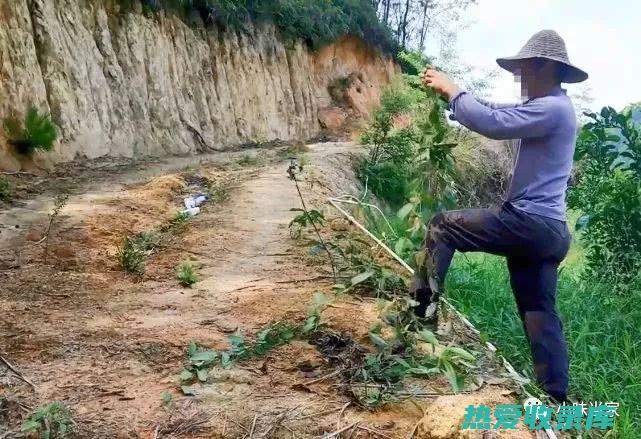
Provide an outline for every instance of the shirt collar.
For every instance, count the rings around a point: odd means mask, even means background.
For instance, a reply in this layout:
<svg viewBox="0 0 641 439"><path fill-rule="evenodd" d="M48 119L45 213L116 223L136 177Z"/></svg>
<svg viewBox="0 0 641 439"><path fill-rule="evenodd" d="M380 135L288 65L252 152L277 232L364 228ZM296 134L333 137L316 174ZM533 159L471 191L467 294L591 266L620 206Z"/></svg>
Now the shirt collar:
<svg viewBox="0 0 641 439"><path fill-rule="evenodd" d="M565 95L567 94L567 90L563 88L559 85L555 85L546 95L528 99L523 103L527 103L535 99L548 96L560 96Z"/></svg>

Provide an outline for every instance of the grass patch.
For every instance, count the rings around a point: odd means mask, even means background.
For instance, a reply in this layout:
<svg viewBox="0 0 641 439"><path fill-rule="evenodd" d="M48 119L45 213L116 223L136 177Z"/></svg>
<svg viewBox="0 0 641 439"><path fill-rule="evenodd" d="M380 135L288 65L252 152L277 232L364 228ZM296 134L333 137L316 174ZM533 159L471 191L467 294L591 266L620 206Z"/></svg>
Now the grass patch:
<svg viewBox="0 0 641 439"><path fill-rule="evenodd" d="M180 284L186 287L190 287L194 284L198 282L198 277L195 272L194 266L190 262L186 261L180 264L177 269L177 279L179 280Z"/></svg>
<svg viewBox="0 0 641 439"><path fill-rule="evenodd" d="M580 401L620 402L616 431L619 437L630 438L638 437L641 430L641 342L638 336L638 329L641 324L641 309L638 305L641 298L641 288L632 288L627 291L613 291L612 285L586 282L581 280L579 271L584 263L580 244L575 242L569 258L560 272L558 291L558 306L568 343L570 358L570 394ZM457 254L448 278L447 295L461 312L469 316L479 330L486 334L516 368L533 378L531 356L509 283L508 272L503 258L484 254Z"/></svg>
<svg viewBox="0 0 641 439"><path fill-rule="evenodd" d="M10 183L8 178L4 176L0 176L0 200L6 201L10 201L12 197L12 192L11 183Z"/></svg>
<svg viewBox="0 0 641 439"><path fill-rule="evenodd" d="M157 248L163 245L163 243L177 232L179 228L185 224L191 217L188 213L179 211L167 222L152 230L126 236L118 250L117 257L120 267L127 273L142 276L145 272L145 262L147 257Z"/></svg>
<svg viewBox="0 0 641 439"><path fill-rule="evenodd" d="M237 161L238 166L239 165L244 166L255 166L257 165L259 161L257 157L256 156L252 156L248 154L246 154Z"/></svg>

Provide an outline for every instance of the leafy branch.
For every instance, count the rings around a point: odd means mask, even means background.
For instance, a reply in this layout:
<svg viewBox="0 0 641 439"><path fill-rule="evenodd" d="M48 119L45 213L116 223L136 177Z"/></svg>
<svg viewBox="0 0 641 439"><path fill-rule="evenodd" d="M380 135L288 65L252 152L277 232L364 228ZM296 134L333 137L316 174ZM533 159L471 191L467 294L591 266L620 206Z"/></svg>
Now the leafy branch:
<svg viewBox="0 0 641 439"><path fill-rule="evenodd" d="M337 274L334 259L328 247L322 237L313 216L307 208L307 207L298 182L297 175L303 171L303 166L294 160L292 159L287 170L288 176L290 180L294 181L303 209L305 217L305 221L311 223L322 247L323 247L328 256L332 270L334 281L337 282ZM316 220L318 220L318 216L316 214Z"/></svg>

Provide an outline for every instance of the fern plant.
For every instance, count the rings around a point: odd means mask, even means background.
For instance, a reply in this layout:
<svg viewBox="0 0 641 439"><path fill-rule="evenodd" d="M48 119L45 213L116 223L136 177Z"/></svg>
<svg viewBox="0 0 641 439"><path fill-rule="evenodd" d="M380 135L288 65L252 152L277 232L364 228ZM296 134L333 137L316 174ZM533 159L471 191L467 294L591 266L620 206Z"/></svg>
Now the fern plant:
<svg viewBox="0 0 641 439"><path fill-rule="evenodd" d="M55 125L52 121L49 114L39 112L34 106L28 108L27 112L22 120L15 117L9 117L4 119L3 124L4 131L9 141L16 149L20 153L26 155L30 155L36 150L40 150L49 151L53 149L53 145L57 138L57 130Z"/></svg>

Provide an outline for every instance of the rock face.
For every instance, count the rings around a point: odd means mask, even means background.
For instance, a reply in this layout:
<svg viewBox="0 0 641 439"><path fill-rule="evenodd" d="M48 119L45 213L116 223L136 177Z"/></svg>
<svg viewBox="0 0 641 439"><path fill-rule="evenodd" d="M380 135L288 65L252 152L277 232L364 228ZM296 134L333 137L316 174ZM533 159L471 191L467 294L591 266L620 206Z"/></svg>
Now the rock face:
<svg viewBox="0 0 641 439"><path fill-rule="evenodd" d="M321 127L329 130L334 131L340 129L343 125L347 119L348 115L342 108L338 107L329 107L319 110L318 117Z"/></svg>
<svg viewBox="0 0 641 439"><path fill-rule="evenodd" d="M71 0L0 0L0 117L23 113L29 104L50 112L60 131L60 141L51 157L57 162L82 157L156 155L191 153L206 150L222 150L238 144L276 140L306 140L320 131L319 110L332 105L328 86L341 78L357 75L361 92L354 100L363 114L378 101L380 87L398 71L391 59L370 48L358 38L348 37L312 53L302 42L285 42L272 25L248 23L243 31L226 31L189 26L171 14L144 15L136 12L123 13L107 8L102 1ZM0 150L0 162L18 166L9 148L4 145Z"/></svg>

